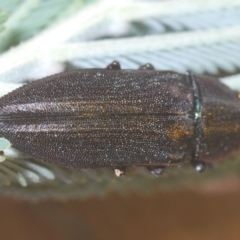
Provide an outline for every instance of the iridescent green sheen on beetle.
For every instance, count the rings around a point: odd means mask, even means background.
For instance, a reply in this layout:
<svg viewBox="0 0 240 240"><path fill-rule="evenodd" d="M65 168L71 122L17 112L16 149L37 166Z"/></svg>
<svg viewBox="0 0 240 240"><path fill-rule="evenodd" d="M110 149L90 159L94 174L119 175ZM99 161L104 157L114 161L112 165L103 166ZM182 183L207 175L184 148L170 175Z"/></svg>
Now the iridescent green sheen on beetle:
<svg viewBox="0 0 240 240"><path fill-rule="evenodd" d="M196 76L189 74L182 74L170 71L156 71L150 63L142 66L137 70L121 70L118 62L114 62L105 69L89 69L73 71L53 75L26 85L6 95L0 99L0 137L8 139L14 148L45 161L65 167L78 168L97 168L108 167L113 168L118 176L124 175L125 169L132 166L144 166L151 170L155 175L160 175L165 167L190 162L199 172L204 169L205 164L220 160L235 151L239 150L240 142L240 101L238 95L216 79L209 77Z"/></svg>

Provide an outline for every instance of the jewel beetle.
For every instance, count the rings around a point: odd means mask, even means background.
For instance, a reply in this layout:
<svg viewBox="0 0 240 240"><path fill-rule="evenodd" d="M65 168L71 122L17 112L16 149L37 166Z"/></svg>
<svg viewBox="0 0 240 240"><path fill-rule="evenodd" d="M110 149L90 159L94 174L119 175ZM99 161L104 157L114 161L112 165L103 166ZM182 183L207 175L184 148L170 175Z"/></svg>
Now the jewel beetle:
<svg viewBox="0 0 240 240"><path fill-rule="evenodd" d="M182 74L171 71L156 71L151 64L142 65L138 70L122 70L119 63L115 61L103 69L88 69L65 72L41 79L23 86L2 97L0 101L0 136L9 140L13 147L32 156L60 166L74 168L96 168L109 167L114 169L117 176L124 175L126 168L133 166L145 166L156 175L160 175L166 166L177 165L187 162L193 165L198 171L202 171L207 163L218 161L240 148L240 102L239 95L214 78L189 74Z"/></svg>

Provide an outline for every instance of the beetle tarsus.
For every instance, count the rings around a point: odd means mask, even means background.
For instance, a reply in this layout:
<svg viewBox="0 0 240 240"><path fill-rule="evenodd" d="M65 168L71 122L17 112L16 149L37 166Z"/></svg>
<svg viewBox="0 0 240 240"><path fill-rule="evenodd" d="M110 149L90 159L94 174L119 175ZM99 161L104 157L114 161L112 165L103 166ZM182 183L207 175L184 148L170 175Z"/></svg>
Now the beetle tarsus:
<svg viewBox="0 0 240 240"><path fill-rule="evenodd" d="M114 61L106 67L106 69L115 70L120 70L121 68L120 63L118 61Z"/></svg>
<svg viewBox="0 0 240 240"><path fill-rule="evenodd" d="M205 170L207 166L207 164L203 162L199 161L200 162L193 162L191 163L194 168L197 172L201 172L205 171Z"/></svg>
<svg viewBox="0 0 240 240"><path fill-rule="evenodd" d="M4 161L6 158L5 153L4 155L4 151L0 151L0 163Z"/></svg>
<svg viewBox="0 0 240 240"><path fill-rule="evenodd" d="M139 67L139 69L144 70L154 70L155 69L153 65L149 63L142 65Z"/></svg>
<svg viewBox="0 0 240 240"><path fill-rule="evenodd" d="M114 168L115 175L118 177L122 177L125 176L126 172L126 167L116 167L118 168Z"/></svg>
<svg viewBox="0 0 240 240"><path fill-rule="evenodd" d="M147 167L147 168L151 173L157 177L160 177L164 171L165 167L161 166L156 166L158 167Z"/></svg>

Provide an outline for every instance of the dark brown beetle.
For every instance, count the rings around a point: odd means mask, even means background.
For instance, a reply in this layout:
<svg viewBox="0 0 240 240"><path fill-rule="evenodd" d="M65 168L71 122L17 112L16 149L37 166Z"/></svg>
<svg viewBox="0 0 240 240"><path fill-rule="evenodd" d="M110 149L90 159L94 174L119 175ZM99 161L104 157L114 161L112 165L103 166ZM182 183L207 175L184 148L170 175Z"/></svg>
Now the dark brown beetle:
<svg viewBox="0 0 240 240"><path fill-rule="evenodd" d="M145 166L158 176L166 166L177 165L188 161L195 166L198 171L203 170L205 164L220 160L239 148L240 142L240 102L238 94L231 90L216 79L208 77L194 76L190 74L181 74L170 71L157 71L149 64L144 65L138 70L120 70L119 62L114 62L105 69L92 69L67 72L47 77L24 86L6 95L0 99L0 136L8 139L14 148L51 163L66 167L79 168L92 168L109 167L114 168L117 175L123 175L126 167L131 166Z"/></svg>

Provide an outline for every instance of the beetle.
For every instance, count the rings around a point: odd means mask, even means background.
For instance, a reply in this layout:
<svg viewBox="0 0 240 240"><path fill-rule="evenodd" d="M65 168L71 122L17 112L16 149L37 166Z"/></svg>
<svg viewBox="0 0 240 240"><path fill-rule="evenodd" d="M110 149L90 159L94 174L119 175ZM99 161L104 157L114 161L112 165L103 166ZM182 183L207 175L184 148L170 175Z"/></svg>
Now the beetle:
<svg viewBox="0 0 240 240"><path fill-rule="evenodd" d="M240 102L239 95L223 84L217 79L210 77L197 76L190 74L182 74L171 71L158 71L150 64L145 64L137 70L122 70L119 63L115 61L103 69L88 69L71 71L58 74L41 79L23 86L4 96L0 100L0 136L9 140L13 147L32 156L60 166L74 168L96 168L109 167L114 169L117 176L124 175L127 167L136 166L145 166L156 175L160 175L165 167L173 165L179 165L186 162L192 164L197 171L202 171L208 163L221 160L231 153L239 149L240 141Z"/></svg>

